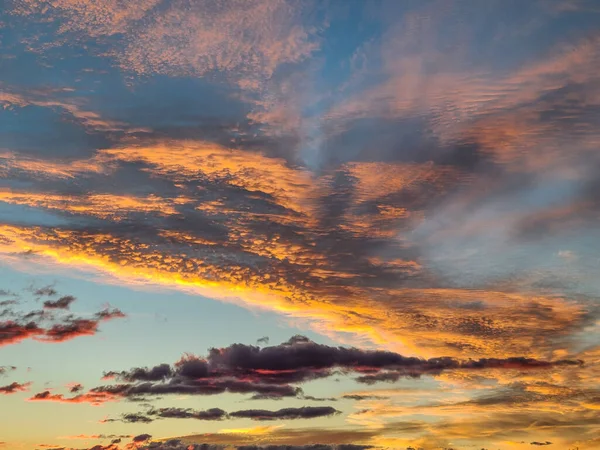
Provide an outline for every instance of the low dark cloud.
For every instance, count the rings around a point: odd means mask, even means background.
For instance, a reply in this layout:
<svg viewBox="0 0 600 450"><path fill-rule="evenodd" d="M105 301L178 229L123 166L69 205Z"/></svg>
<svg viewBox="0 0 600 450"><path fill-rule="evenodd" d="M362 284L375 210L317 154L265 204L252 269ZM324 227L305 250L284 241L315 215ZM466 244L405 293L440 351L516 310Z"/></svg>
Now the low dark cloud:
<svg viewBox="0 0 600 450"><path fill-rule="evenodd" d="M58 300L54 301L49 300L44 302L44 308L53 309L69 309L71 303L72 303L76 300L75 296L67 295L59 298Z"/></svg>
<svg viewBox="0 0 600 450"><path fill-rule="evenodd" d="M191 444L183 442L179 440L168 440L170 441L162 442L150 443L150 444L141 448L140 450L224 450L226 446L215 444Z"/></svg>
<svg viewBox="0 0 600 450"><path fill-rule="evenodd" d="M109 385L96 387L90 390L91 393L127 398L138 398L145 395L165 395L170 394L193 395L212 395L221 394L226 392L244 394L257 394L264 398L296 397L302 392L299 388L288 385L278 385L232 379L225 379L221 380L212 378L198 380L177 376L164 383L154 383L150 382L140 383Z"/></svg>
<svg viewBox="0 0 600 450"><path fill-rule="evenodd" d="M227 449L244 450L365 450L374 448L373 446L367 445L345 444L336 445L326 444L290 445L225 445L209 443L191 443L176 439L172 439L162 442L153 442L135 447L141 450L223 450ZM119 448L111 447L96 447L87 450L120 450Z"/></svg>
<svg viewBox="0 0 600 450"><path fill-rule="evenodd" d="M23 383L14 382L12 383L4 386L0 386L0 394L6 394L4 395L13 394L19 392L23 392L28 390L30 385L32 384L31 382Z"/></svg>
<svg viewBox="0 0 600 450"><path fill-rule="evenodd" d="M100 323L118 318L124 318L125 314L118 309L111 309L107 308L96 313L90 318L78 317L72 314L66 314L60 313L76 300L74 296L66 295L55 301L45 301L43 310L34 310L26 312L16 309L14 303L4 304L0 314L0 318L7 318L7 320L0 320L0 346L15 344L30 338L44 342L63 342L80 336L97 334ZM56 291L52 288L47 287L35 290L34 295L56 295Z"/></svg>
<svg viewBox="0 0 600 450"><path fill-rule="evenodd" d="M376 395L360 394L345 394L341 397L344 399L357 400L357 401L364 400L372 400L383 399L386 397Z"/></svg>
<svg viewBox="0 0 600 450"><path fill-rule="evenodd" d="M144 442L149 440L153 437L151 435L147 434L141 434L132 438L132 441L135 442Z"/></svg>
<svg viewBox="0 0 600 450"><path fill-rule="evenodd" d="M175 407L167 408L151 409L144 414L138 413L123 414L120 419L106 419L102 422L110 422L119 421L127 423L150 423L155 419L191 419L209 421L218 421L226 419L230 419L245 418L258 421L310 419L326 417L341 413L332 407L328 406L316 407L306 406L297 408L292 407L275 410L253 409L236 411L229 413L219 408L213 408L205 410L194 410L190 408L179 408Z"/></svg>
<svg viewBox="0 0 600 450"><path fill-rule="evenodd" d="M318 402L333 401L337 401L338 399L334 397L317 397L310 395L302 394L301 397L304 400L314 401Z"/></svg>
<svg viewBox="0 0 600 450"><path fill-rule="evenodd" d="M236 411L229 414L230 417L239 418L246 418L259 421L282 420L305 419L310 419L335 415L341 412L330 406L315 407L305 406L306 407L294 408L285 408L274 411L259 409L255 409Z"/></svg>
<svg viewBox="0 0 600 450"><path fill-rule="evenodd" d="M202 411L197 411L187 408L161 408L156 410L154 409L148 412L149 415L161 418L187 418L201 420L222 420L228 417L228 414L223 410L219 408L213 408Z"/></svg>
<svg viewBox="0 0 600 450"><path fill-rule="evenodd" d="M129 413L127 414L123 414L122 417L122 421L128 423L151 423L153 420L150 418L141 414L133 413Z"/></svg>
<svg viewBox="0 0 600 450"><path fill-rule="evenodd" d="M0 301L0 307L8 306L10 305L14 305L18 303L16 300L3 300L5 301Z"/></svg>
<svg viewBox="0 0 600 450"><path fill-rule="evenodd" d="M8 321L0 323L0 346L14 344L26 339L45 334L44 330L35 323L34 322L20 323L11 321Z"/></svg>
<svg viewBox="0 0 600 450"><path fill-rule="evenodd" d="M552 362L521 357L505 358L487 358L463 361L448 357L425 359L414 357L406 357L395 352L329 346L315 343L302 336L296 336L279 345L261 348L242 344L234 344L226 348L210 350L206 362L210 368L238 375L251 375L273 383L300 382L331 375L334 369L350 372L369 374L375 372L389 371L396 377L416 377L429 374L438 374L447 370L514 369L527 369L546 368L563 365L579 365L579 361L564 360Z"/></svg>
<svg viewBox="0 0 600 450"><path fill-rule="evenodd" d="M326 400L305 395L301 388L295 385L341 373L357 375L356 381L366 384L374 384L380 382L394 382L402 378L416 378L427 375L437 375L447 371L480 371L488 369L511 370L541 370L565 366L578 366L584 363L578 360L545 361L522 357L500 358L484 358L476 360L463 360L447 357L425 359L416 357L407 357L394 352L330 346L316 343L303 336L295 336L282 344L265 347L242 344L233 344L227 347L210 349L206 357L187 355L173 365L162 364L152 367L137 367L130 370L105 372L104 378L117 380L117 384L98 386L93 388L87 393L68 399L61 396L49 396L45 400L78 402L90 399L95 403L123 398L135 400L149 396L160 396L169 394L192 395L215 395L225 393L253 394L252 399L278 399L288 397L296 397L308 400Z"/></svg>
<svg viewBox="0 0 600 450"><path fill-rule="evenodd" d="M172 376L173 374L171 367L167 364L161 364L150 369L144 368L135 368L128 372L111 372L105 373L104 377L107 379L114 377L130 382L137 381L160 381Z"/></svg>
<svg viewBox="0 0 600 450"><path fill-rule="evenodd" d="M5 375L7 372L16 370L18 368L15 366L0 366L0 376Z"/></svg>
<svg viewBox="0 0 600 450"><path fill-rule="evenodd" d="M567 365L580 365L581 361L570 360L546 361L523 357L501 358L486 358L464 361L448 357L426 359L415 357L406 357L394 352L341 347L334 347L316 343L303 336L295 336L286 342L275 346L261 347L243 344L236 344L223 348L211 348L206 359L194 357L185 358L176 363L173 369L164 364L150 368L135 368L129 371L109 372L104 375L128 382L155 380L176 377L199 379L209 379L217 376L250 379L254 381L275 384L297 383L330 376L336 370L366 374L358 380L365 382L377 381L377 375L385 382L388 378L413 377L430 374L438 374L446 370L516 369L520 370L546 368Z"/></svg>
<svg viewBox="0 0 600 450"><path fill-rule="evenodd" d="M535 441L530 443L532 445L539 446L543 446L552 445L552 442L548 441L542 442Z"/></svg>
<svg viewBox="0 0 600 450"><path fill-rule="evenodd" d="M363 450L373 448L372 446L366 445L343 444L339 445L315 444L309 445L268 445L264 446L248 445L240 446L236 447L236 450Z"/></svg>
<svg viewBox="0 0 600 450"><path fill-rule="evenodd" d="M269 343L269 337L267 336L265 336L258 339L257 338L256 344L259 345L268 345Z"/></svg>
<svg viewBox="0 0 600 450"><path fill-rule="evenodd" d="M57 292L52 285L48 285L40 288L32 288L32 290L33 294L37 297L51 297L57 295Z"/></svg>

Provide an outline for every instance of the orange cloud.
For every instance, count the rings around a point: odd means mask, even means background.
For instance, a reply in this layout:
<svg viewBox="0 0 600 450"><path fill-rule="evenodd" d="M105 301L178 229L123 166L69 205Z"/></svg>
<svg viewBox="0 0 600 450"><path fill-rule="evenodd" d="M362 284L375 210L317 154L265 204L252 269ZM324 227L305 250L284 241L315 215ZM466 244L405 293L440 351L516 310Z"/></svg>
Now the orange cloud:
<svg viewBox="0 0 600 450"><path fill-rule="evenodd" d="M154 195L150 195L146 197L137 197L108 194L95 194L83 196L72 196L56 194L45 194L30 192L17 192L0 188L0 202L68 212L75 214L80 214L118 221L128 214L153 212L159 215L177 215L175 206L190 201L184 198L165 199Z"/></svg>
<svg viewBox="0 0 600 450"><path fill-rule="evenodd" d="M97 393L92 391L69 398L62 395L64 394L53 394L47 390L36 394L27 400L34 402L46 402L69 403L88 403L94 406L99 406L106 402L117 401L122 398L106 392L101 392Z"/></svg>

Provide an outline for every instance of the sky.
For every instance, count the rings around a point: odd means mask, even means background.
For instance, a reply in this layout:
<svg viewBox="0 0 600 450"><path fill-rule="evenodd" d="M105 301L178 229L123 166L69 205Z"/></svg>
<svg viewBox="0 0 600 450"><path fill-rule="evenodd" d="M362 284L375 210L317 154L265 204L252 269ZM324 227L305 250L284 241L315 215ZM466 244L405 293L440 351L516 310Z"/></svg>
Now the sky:
<svg viewBox="0 0 600 450"><path fill-rule="evenodd" d="M600 448L600 27L600 2L591 0L0 0L0 449L125 450L368 450L596 450Z"/></svg>

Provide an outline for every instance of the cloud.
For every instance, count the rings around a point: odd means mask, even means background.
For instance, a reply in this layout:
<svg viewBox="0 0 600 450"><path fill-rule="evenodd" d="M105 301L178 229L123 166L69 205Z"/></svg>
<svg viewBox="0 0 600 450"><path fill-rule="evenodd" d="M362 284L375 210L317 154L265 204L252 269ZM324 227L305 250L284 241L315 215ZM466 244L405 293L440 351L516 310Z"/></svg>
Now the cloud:
<svg viewBox="0 0 600 450"><path fill-rule="evenodd" d="M28 399L28 401L38 402L39 401L47 402L70 403L88 403L94 405L100 405L108 401L115 401L117 398L109 393L103 392L90 392L78 395L74 397L68 398L61 394L52 394L50 390L46 390L35 394L33 397Z"/></svg>
<svg viewBox="0 0 600 450"><path fill-rule="evenodd" d="M32 383L31 382L23 383L14 382L10 384L5 386L0 386L0 394L8 395L9 394L13 394L19 392L24 392L28 391Z"/></svg>
<svg viewBox="0 0 600 450"><path fill-rule="evenodd" d="M314 407L306 406L299 408L285 408L274 411L253 409L247 410L242 410L229 413L229 417L240 418L248 418L252 420L262 421L279 420L304 419L310 419L335 415L341 413L334 408L328 406L320 407Z"/></svg>
<svg viewBox="0 0 600 450"><path fill-rule="evenodd" d="M234 0L201 3L179 0L160 5L159 0L145 0L136 8L129 7L116 0L100 6L71 1L27 0L13 9L13 14L24 15L30 20L40 16L51 4L54 14L52 19L59 22L58 41L65 43L69 41L59 36L78 36L82 33L97 39L107 36L118 36L121 44L118 50L110 51L122 69L141 75L162 74L178 76L202 76L218 72L245 88L255 88L264 84L282 65L302 62L318 49L317 27L303 25L303 10L311 6L310 1L303 4L280 0L266 2L259 0L246 1Z"/></svg>
<svg viewBox="0 0 600 450"><path fill-rule="evenodd" d="M81 440L86 439L84 440L93 439L118 439L131 438L134 436L128 435L121 435L109 434L111 435L103 434L94 434L90 435L84 434L78 434L80 435L65 436L61 436L57 439Z"/></svg>
<svg viewBox="0 0 600 450"><path fill-rule="evenodd" d="M16 370L18 368L15 366L0 366L0 376L5 375L7 372Z"/></svg>
<svg viewBox="0 0 600 450"><path fill-rule="evenodd" d="M69 388L69 392L74 393L75 393L79 392L83 390L83 385L79 383L73 383L66 386Z"/></svg>
<svg viewBox="0 0 600 450"><path fill-rule="evenodd" d="M167 216L177 214L175 205L187 203L186 198L181 198L164 201L156 196L140 197L104 194L91 195L87 197L54 195L48 193L41 195L29 193L21 193L12 191L0 191L0 201L10 204L24 205L49 209L58 209L63 212L68 211L78 215L95 216L105 219L111 219L117 221L122 220L124 215L128 213L136 213L141 214L152 212Z"/></svg>
<svg viewBox="0 0 600 450"><path fill-rule="evenodd" d="M353 447L343 447L356 444L358 449L375 448L367 442L380 433L376 430L349 428L300 428L289 429L278 427L257 427L257 428L234 430L223 430L218 433L209 433L179 437L184 444L200 444L207 443L233 446L256 445L260 448L265 445L280 446L296 446L300 449L308 443L314 443L309 445L322 445L336 450L348 448L353 450Z"/></svg>
<svg viewBox="0 0 600 450"><path fill-rule="evenodd" d="M345 399L358 400L356 401L363 400L376 400L386 398L381 396L368 394L345 394L341 397Z"/></svg>
<svg viewBox="0 0 600 450"><path fill-rule="evenodd" d="M74 296L66 295L55 301L50 300L44 301L44 310L35 310L27 312L17 309L18 302L3 303L4 310L0 311L0 316L8 319L0 321L0 346L15 344L27 339L34 339L41 342L62 342L86 335L94 335L99 331L98 326L102 322L125 317L124 313L117 309L111 309L107 308L96 313L90 318L77 317L72 314L62 314L61 310L67 309L76 300ZM37 289L33 288L32 293L35 297L52 296L58 295L56 290L50 286Z"/></svg>
<svg viewBox="0 0 600 450"><path fill-rule="evenodd" d="M150 418L140 414L132 413L128 413L123 415L121 420L124 422L129 423L149 423L153 421L154 420Z"/></svg>
<svg viewBox="0 0 600 450"><path fill-rule="evenodd" d="M39 288L35 289L32 289L33 294L38 297L45 297L43 296L51 297L57 295L57 291L55 290L53 286L46 286L44 287Z"/></svg>
<svg viewBox="0 0 600 450"><path fill-rule="evenodd" d="M261 345L262 344L267 345L269 342L269 337L265 336L266 337L262 337L258 339L257 340L257 345Z"/></svg>
<svg viewBox="0 0 600 450"><path fill-rule="evenodd" d="M62 342L70 340L80 336L90 335L94 335L99 331L98 326L101 321L110 320L114 318L125 317L124 314L117 310L102 312L96 313L95 319L87 319L77 318L70 316L64 318L62 322L50 324L47 328L43 328L34 322L20 323L11 321L7 321L0 323L0 345L8 345L17 343L29 338L33 338L42 342Z"/></svg>
<svg viewBox="0 0 600 450"><path fill-rule="evenodd" d="M149 415L155 416L161 418L189 418L199 420L222 420L227 418L227 413L223 410L219 408L213 408L202 411L196 411L185 408L161 408L159 409L153 409L148 412Z"/></svg>
<svg viewBox="0 0 600 450"><path fill-rule="evenodd" d="M147 434L143 434L133 437L132 440L134 442L144 442L149 440L153 437L151 435Z"/></svg>
<svg viewBox="0 0 600 450"><path fill-rule="evenodd" d="M381 345L394 346L432 357L468 352L471 357L519 354L540 356L552 347L552 340L585 326L591 312L586 302L548 295L531 288L517 293L505 287L467 289L439 279L421 260L420 249L403 236L422 215L436 192L442 192L462 181L463 175L456 169L429 163L350 162L318 176L305 169L288 164L286 160L236 148L229 148L209 142L161 141L100 150L92 159L75 162L70 166L93 167L89 174L115 173L120 169L151 176L152 182L169 187L169 195L81 194L47 194L12 190L5 195L6 201L51 210L72 220L74 215L91 224L86 227L66 225L58 235L54 229L5 224L0 231L6 242L0 249L5 260L16 261L20 252L30 249L30 260L45 264L50 261L103 272L126 283L156 283L253 307L268 308L308 322L319 332L356 333ZM203 199L196 198L190 183L201 183L207 194ZM531 303L552 309L544 316L532 314ZM133 234L129 224L138 223L143 217L144 227ZM466 310L460 305L480 302L481 308Z"/></svg>
<svg viewBox="0 0 600 450"><path fill-rule="evenodd" d="M190 450L190 446L192 450L223 450L224 446L220 445L206 444L188 444L181 441L173 439L163 442L156 442L149 444L146 448L142 447L143 450Z"/></svg>
<svg viewBox="0 0 600 450"><path fill-rule="evenodd" d="M65 400L77 402L90 399L94 402L111 401L121 398L138 398L142 396L156 396L172 394L191 395L216 395L225 393L256 394L263 398L276 399L282 397L296 397L301 389L288 385L278 385L256 382L241 381L234 379L225 379L221 380L212 378L196 381L182 377L176 378L174 383L153 383L149 382L133 384L123 384L100 386L93 388L89 391L90 398L86 394ZM63 401L62 395L58 400Z"/></svg>
<svg viewBox="0 0 600 450"><path fill-rule="evenodd" d="M0 325L0 345L7 345L14 344L26 339L37 336L44 333L44 330L36 324L32 322L21 324L10 321L3 321Z"/></svg>
<svg viewBox="0 0 600 450"><path fill-rule="evenodd" d="M70 304L76 300L76 298L70 295L65 296L61 296L58 300L54 301L49 300L44 302L44 308L53 309L69 309Z"/></svg>
<svg viewBox="0 0 600 450"><path fill-rule="evenodd" d="M450 438L508 441L568 443L543 425L583 435L596 405L597 353L578 354L595 339L599 317L597 267L598 177L599 45L594 2L574 0L532 1L517 8L509 2L487 2L467 8L459 1L347 3L224 0L203 2L145 0L133 7L122 1L31 0L9 3L10 18L2 22L9 43L7 81L0 86L4 145L0 158L0 256L2 264L29 272L39 265L57 270L83 269L101 275L101 281L165 287L277 313L339 342L380 351L321 346L299 337L278 346L259 339L256 346L238 344L174 363L110 373L118 381L87 390L39 392L39 401L98 403L170 395L207 395L236 392L255 399L316 399L300 390L305 382L349 376L366 386L424 377L420 383L453 386L461 396L445 391L439 398L393 395L394 403L369 392L346 394L362 412L350 415L369 429L358 437L395 448L449 446ZM83 317L70 316L55 293L43 298L46 308L19 313L11 296L1 303L0 344L33 339L55 342L97 332L102 321L122 316L116 310ZM423 446L398 436L385 423L420 410L431 417L395 424L408 435L423 435ZM540 418L536 425L510 408ZM201 411L170 409L170 414L195 414ZM48 79L70 85L48 87ZM292 445L306 444L305 433ZM383 424L381 434L368 434Z"/></svg>
<svg viewBox="0 0 600 450"><path fill-rule="evenodd" d="M140 435L140 441L133 441L123 447L118 446L119 442L114 442L110 445L106 446L98 445L84 450L123 450L127 449L150 450L365 450L375 447L367 445L344 444L338 445L321 444L295 445L227 445L204 443L190 443L183 440L175 439L166 440L158 442L145 442L152 437L148 435ZM149 438L145 440L141 439L147 436ZM40 447L53 447L43 445Z"/></svg>
<svg viewBox="0 0 600 450"><path fill-rule="evenodd" d="M142 450L224 450L225 448L239 450L365 450L373 447L372 446L364 445L343 444L339 445L315 444L301 445L249 445L225 446L217 444L203 443L195 443L191 444L177 439L161 442L154 442L145 447L141 447Z"/></svg>
<svg viewBox="0 0 600 450"><path fill-rule="evenodd" d="M116 377L125 381L131 382L136 381L160 381L173 376L173 371L170 365L166 364L160 364L149 369L147 368L135 368L128 372L109 372L105 373L104 378L109 379ZM200 365L203 363L199 362L196 364ZM190 366L194 364L191 362Z"/></svg>
<svg viewBox="0 0 600 450"><path fill-rule="evenodd" d="M253 409L236 411L229 413L219 408L213 408L201 411L194 410L189 408L179 408L173 407L167 408L151 409L145 413L147 415L139 414L123 414L120 419L106 419L105 421L114 421L118 420L129 423L151 423L155 418L160 419L192 419L208 421L220 421L225 419L238 418L245 418L258 421L310 419L330 416L341 413L331 407L313 407L307 406L298 408L285 408L278 410L263 410Z"/></svg>
<svg viewBox="0 0 600 450"><path fill-rule="evenodd" d="M474 372L491 371L544 371L563 368L580 368L584 361L567 359L552 361L543 361L525 357L499 358L485 358L477 360L460 360L450 357L426 359L404 356L394 352L330 346L316 343L303 336L294 336L280 345L261 347L243 344L233 344L228 347L210 349L206 358L186 355L172 366L163 363L150 368L139 367L126 371L104 373L104 380L117 380L117 384L97 386L82 394L69 398L46 391L36 395L29 400L100 404L107 401L173 394L194 395L215 395L226 393L253 394L253 399L275 399L289 397L316 399L311 396L305 396L301 388L294 385L339 374L358 375L356 382L370 384L384 381L393 382L403 378L417 378L428 375L433 376L452 371ZM281 414L308 414L316 412L330 413L336 411L329 407L306 407L299 411L283 409ZM190 410L163 410L167 413L193 414ZM149 417L143 416L142 420L151 421Z"/></svg>

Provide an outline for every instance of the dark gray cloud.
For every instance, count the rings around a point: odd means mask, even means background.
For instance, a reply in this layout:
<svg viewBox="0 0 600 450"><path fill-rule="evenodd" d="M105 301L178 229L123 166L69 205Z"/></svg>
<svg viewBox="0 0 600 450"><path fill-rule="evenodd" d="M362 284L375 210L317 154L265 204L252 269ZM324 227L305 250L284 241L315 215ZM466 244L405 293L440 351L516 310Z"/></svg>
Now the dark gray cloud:
<svg viewBox="0 0 600 450"><path fill-rule="evenodd" d="M269 337L267 336L265 336L258 339L257 338L256 344L259 345L268 345L269 343Z"/></svg>
<svg viewBox="0 0 600 450"><path fill-rule="evenodd" d="M15 366L0 366L0 376L5 375L7 372L16 370L18 368Z"/></svg>
<svg viewBox="0 0 600 450"><path fill-rule="evenodd" d="M285 408L274 411L258 409L242 410L229 413L229 417L240 418L246 418L259 421L282 420L309 419L331 416L341 412L330 406L315 407L305 406L306 407L294 408Z"/></svg>
<svg viewBox="0 0 600 450"><path fill-rule="evenodd" d="M186 443L176 439L163 442L155 442L151 443L146 446L142 447L141 450L191 450L212 450L224 450L226 446L215 444L194 444Z"/></svg>
<svg viewBox="0 0 600 450"><path fill-rule="evenodd" d="M150 418L141 414L133 413L122 414L122 421L128 423L151 423L153 420Z"/></svg>
<svg viewBox="0 0 600 450"><path fill-rule="evenodd" d="M280 345L261 347L243 344L233 344L224 348L211 348L205 358L187 355L173 365L160 364L151 368L137 367L127 371L109 371L104 374L104 379L115 379L117 383L95 387L70 399L48 395L37 400L98 403L121 398L140 401L149 397L177 394L190 395L216 395L226 393L252 394L252 399L279 399L289 397L321 401L330 400L307 395L297 385L308 381L342 374L357 375L356 381L367 384L382 382L395 382L402 378L417 378L428 375L436 375L449 371L484 371L489 369L512 370L544 370L563 367L580 367L583 361L569 359L550 361L522 357L500 358L484 358L476 360L462 360L449 357L424 359L416 357L406 357L394 352L330 346L316 343L303 336L295 336ZM326 407L307 407L302 411L308 415L312 411L332 411ZM181 410L169 410L174 414L192 414Z"/></svg>
<svg viewBox="0 0 600 450"><path fill-rule="evenodd" d="M383 399L386 397L376 395L364 394L345 394L341 397L344 399L348 399L360 401L358 400L372 400Z"/></svg>
<svg viewBox="0 0 600 450"><path fill-rule="evenodd" d="M106 308L96 313L90 318L78 317L72 314L62 314L62 310L67 309L71 303L75 301L75 297L68 295L60 298L56 301L44 301L44 309L26 312L15 308L16 303L2 304L4 309L0 310L0 318L8 318L0 321L0 346L15 344L27 339L34 339L44 342L63 342L80 336L96 334L99 330L99 326L102 322L125 317L124 313L118 309ZM57 294L54 288L46 287L32 291L34 296L53 296Z"/></svg>
<svg viewBox="0 0 600 450"><path fill-rule="evenodd" d="M222 420L228 417L226 412L219 408L213 408L202 411L197 411L186 408L161 408L159 409L152 409L146 414L162 418L178 418L202 420L206 420L210 421L215 420Z"/></svg>
<svg viewBox="0 0 600 450"><path fill-rule="evenodd" d="M228 413L220 408L213 408L199 411L188 408L176 408L176 407L153 409L148 410L145 414L137 413L123 414L120 419L108 419L104 421L119 421L130 423L149 423L156 419L191 419L209 421L218 421L231 418L245 418L258 421L289 420L304 419L311 419L332 416L341 412L329 406L310 407L312 406L305 406L297 408L290 407L277 410L251 409L247 410L241 410Z"/></svg>
<svg viewBox="0 0 600 450"><path fill-rule="evenodd" d="M122 380L130 382L137 381L160 381L172 376L173 374L170 364L162 364L149 369L145 368L135 368L128 372L108 372L104 374L105 378L117 377Z"/></svg>
<svg viewBox="0 0 600 450"><path fill-rule="evenodd" d="M232 379L216 380L212 378L196 380L178 377L171 380L167 383L153 383L149 382L133 384L122 384L101 386L93 388L89 391L95 394L106 394L129 398L138 398L142 396L156 396L172 394L195 395L215 395L224 393L259 394L261 398L295 397L302 391L298 388L288 385L243 381Z"/></svg>
<svg viewBox="0 0 600 450"><path fill-rule="evenodd" d="M259 445L250 445L238 446L235 450L363 450L373 448L373 446L366 445L344 444L337 445L319 444L311 444L307 445L267 445L263 446Z"/></svg>
<svg viewBox="0 0 600 450"><path fill-rule="evenodd" d="M70 305L77 299L74 296L69 295L60 297L57 301L48 300L44 302L44 308L53 309L69 309Z"/></svg>
<svg viewBox="0 0 600 450"><path fill-rule="evenodd" d="M141 434L132 438L132 442L144 442L149 440L153 437L151 435L147 434Z"/></svg>
<svg viewBox="0 0 600 450"><path fill-rule="evenodd" d="M232 447L238 450L364 450L374 448L373 446L367 445L345 444L336 445L326 444L309 444L307 445L240 445ZM164 442L155 442L140 448L140 450L221 450L225 449L225 445L202 443L204 444L190 443L176 439Z"/></svg>
<svg viewBox="0 0 600 450"><path fill-rule="evenodd" d="M18 392L27 391L31 383L29 382L25 383L13 382L11 384L3 386L0 386L0 394L8 395L9 394L13 394Z"/></svg>
<svg viewBox="0 0 600 450"><path fill-rule="evenodd" d="M48 285L40 288L32 288L32 291L35 296L40 297L51 297L57 295L57 292L52 285Z"/></svg>

